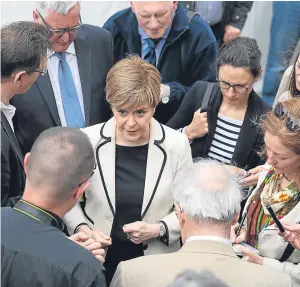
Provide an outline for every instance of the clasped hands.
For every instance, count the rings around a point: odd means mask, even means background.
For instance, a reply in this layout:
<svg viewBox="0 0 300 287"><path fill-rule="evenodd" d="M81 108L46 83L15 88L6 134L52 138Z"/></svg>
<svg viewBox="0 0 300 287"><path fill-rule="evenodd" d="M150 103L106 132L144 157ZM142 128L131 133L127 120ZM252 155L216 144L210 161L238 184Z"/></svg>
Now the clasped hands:
<svg viewBox="0 0 300 287"><path fill-rule="evenodd" d="M90 229L87 225L82 225L78 230L78 232L69 238L94 254L96 258L102 262L104 262L105 249L109 247L113 243L110 237L104 233L98 230L94 230ZM160 232L160 228L158 224L151 224L144 221L135 221L137 222L130 223L123 226L123 230L127 235L128 239L135 244L139 244L147 240L158 237Z"/></svg>

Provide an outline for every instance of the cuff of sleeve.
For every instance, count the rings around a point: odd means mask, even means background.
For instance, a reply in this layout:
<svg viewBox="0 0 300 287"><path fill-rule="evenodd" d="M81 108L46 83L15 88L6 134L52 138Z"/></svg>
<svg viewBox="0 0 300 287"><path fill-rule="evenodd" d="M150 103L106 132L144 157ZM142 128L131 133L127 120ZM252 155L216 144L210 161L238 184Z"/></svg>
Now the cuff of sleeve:
<svg viewBox="0 0 300 287"><path fill-rule="evenodd" d="M81 226L85 225L89 227L88 224L83 222L83 223L78 224L74 230L74 234L75 234L79 231L78 230Z"/></svg>
<svg viewBox="0 0 300 287"><path fill-rule="evenodd" d="M160 222L164 225L166 232L166 234L162 237L158 238L167 246L169 246L169 232L167 224L163 221L158 221Z"/></svg>
<svg viewBox="0 0 300 287"><path fill-rule="evenodd" d="M279 261L275 259L269 258L264 257L263 260L263 265L265 266L269 266L280 269L281 267L281 262L279 262Z"/></svg>

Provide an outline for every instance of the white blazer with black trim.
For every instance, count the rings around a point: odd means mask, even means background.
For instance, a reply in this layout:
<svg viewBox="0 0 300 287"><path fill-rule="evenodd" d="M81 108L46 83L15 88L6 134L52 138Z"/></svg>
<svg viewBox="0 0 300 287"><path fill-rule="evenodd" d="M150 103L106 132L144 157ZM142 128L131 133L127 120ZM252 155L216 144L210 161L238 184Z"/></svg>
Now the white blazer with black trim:
<svg viewBox="0 0 300 287"><path fill-rule="evenodd" d="M178 179L179 174L192 164L192 160L190 146L186 135L178 132L157 122L154 118L150 124L150 136L146 169L145 187L142 208L142 220L151 223L164 222L167 228L167 235L165 243L158 239L151 239L144 243L145 255L162 253L173 252L179 249L180 227L176 216L174 210L172 195L172 187L175 180ZM113 117L108 122L96 125L83 129L88 136L94 149L97 166L94 174L90 181L90 185L85 194L85 202L84 207L78 203L71 211L67 213L64 219L71 235L75 228L82 223L86 223L92 228L100 230L108 235L111 234L113 221L115 213L115 152L116 148L115 135L116 124Z"/></svg>

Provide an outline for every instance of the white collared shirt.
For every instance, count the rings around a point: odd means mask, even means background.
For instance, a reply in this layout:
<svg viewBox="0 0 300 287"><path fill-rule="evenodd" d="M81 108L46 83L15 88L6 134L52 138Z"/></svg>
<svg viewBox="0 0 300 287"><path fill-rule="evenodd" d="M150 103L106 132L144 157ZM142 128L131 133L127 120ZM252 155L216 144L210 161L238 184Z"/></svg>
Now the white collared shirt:
<svg viewBox="0 0 300 287"><path fill-rule="evenodd" d="M63 106L62 97L61 97L59 81L58 77L58 73L59 59L54 55L55 51L48 51L47 58L48 59L47 63L47 67L54 94L58 111L59 117L60 117L61 125L66 127L67 123ZM65 52L66 58L71 70L79 101L84 120L85 116L84 108L82 88L80 78L77 59L76 54L74 41Z"/></svg>
<svg viewBox="0 0 300 287"><path fill-rule="evenodd" d="M192 236L188 238L187 238L186 242L197 241L199 240L214 241L220 242L228 245L232 247L232 243L231 241L227 239L222 237L212 236Z"/></svg>
<svg viewBox="0 0 300 287"><path fill-rule="evenodd" d="M12 105L6 105L1 102L0 101L1 105L1 110L4 114L13 132L14 132L14 128L12 120L14 115L15 115L16 108Z"/></svg>

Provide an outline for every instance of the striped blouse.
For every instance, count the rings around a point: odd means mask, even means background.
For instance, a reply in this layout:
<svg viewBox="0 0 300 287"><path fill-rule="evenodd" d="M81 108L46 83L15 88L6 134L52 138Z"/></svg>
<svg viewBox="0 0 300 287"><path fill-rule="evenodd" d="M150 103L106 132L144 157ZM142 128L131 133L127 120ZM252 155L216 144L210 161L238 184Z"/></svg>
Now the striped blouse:
<svg viewBox="0 0 300 287"><path fill-rule="evenodd" d="M232 119L218 113L216 129L214 135L213 139L208 156L209 157L228 164L232 164L231 160L235 150L236 145L240 132L243 121L239 120Z"/></svg>

